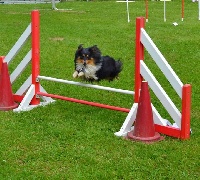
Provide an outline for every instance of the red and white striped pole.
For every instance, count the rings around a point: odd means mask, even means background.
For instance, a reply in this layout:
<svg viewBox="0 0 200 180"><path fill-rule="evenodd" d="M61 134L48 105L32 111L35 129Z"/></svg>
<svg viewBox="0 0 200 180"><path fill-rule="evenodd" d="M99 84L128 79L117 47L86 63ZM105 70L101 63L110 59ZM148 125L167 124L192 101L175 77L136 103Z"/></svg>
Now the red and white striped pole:
<svg viewBox="0 0 200 180"><path fill-rule="evenodd" d="M40 91L40 85L37 77L38 77L40 70L40 39L39 35L40 31L39 20L39 11L37 10L35 10L31 12L32 24L31 23L32 39L32 84L35 85L35 94L32 100L31 104L36 105L38 105L40 103L40 99L35 96L38 94L36 93Z"/></svg>
<svg viewBox="0 0 200 180"><path fill-rule="evenodd" d="M139 96L141 87L141 83L143 79L140 73L140 60L143 60L144 58L144 47L140 40L141 38L141 28L144 28L145 24L145 20L144 17L140 17L136 18L136 37L135 41L136 45L135 50L135 98L134 102L137 103L139 102Z"/></svg>

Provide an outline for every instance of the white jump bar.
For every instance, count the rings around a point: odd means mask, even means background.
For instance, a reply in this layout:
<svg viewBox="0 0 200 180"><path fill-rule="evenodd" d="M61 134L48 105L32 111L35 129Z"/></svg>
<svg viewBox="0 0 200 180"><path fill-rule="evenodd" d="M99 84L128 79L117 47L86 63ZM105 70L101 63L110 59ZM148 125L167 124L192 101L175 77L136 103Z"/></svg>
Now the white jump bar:
<svg viewBox="0 0 200 180"><path fill-rule="evenodd" d="M104 90L116 92L126 94L134 95L136 93L133 91L119 89L108 87L96 85L88 84L86 84L78 82L66 80L49 77L43 76L38 76L39 79L47 80L57 82L69 84L81 86L92 88Z"/></svg>

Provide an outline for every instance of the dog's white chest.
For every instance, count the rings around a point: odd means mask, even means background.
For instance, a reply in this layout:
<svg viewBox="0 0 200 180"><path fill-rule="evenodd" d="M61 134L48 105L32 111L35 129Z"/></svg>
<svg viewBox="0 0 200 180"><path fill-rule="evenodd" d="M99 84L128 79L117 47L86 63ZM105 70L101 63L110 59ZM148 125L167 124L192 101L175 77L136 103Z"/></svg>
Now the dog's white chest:
<svg viewBox="0 0 200 180"><path fill-rule="evenodd" d="M89 79L92 78L96 80L98 80L98 76L97 78L96 73L101 67L101 63L100 65L94 65L96 66L92 65L86 65L84 75L85 73L85 77Z"/></svg>

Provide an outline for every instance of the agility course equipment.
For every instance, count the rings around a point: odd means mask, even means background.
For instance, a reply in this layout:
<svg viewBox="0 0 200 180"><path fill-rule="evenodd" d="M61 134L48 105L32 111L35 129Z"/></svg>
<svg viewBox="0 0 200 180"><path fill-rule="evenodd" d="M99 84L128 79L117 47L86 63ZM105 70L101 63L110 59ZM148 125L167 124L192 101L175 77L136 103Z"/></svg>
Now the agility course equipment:
<svg viewBox="0 0 200 180"><path fill-rule="evenodd" d="M59 3L61 1L57 0L1 0L0 3L1 5L1 3L4 4L42 4L40 3L44 4L48 3L52 3L52 8L55 7L55 3Z"/></svg>
<svg viewBox="0 0 200 180"><path fill-rule="evenodd" d="M169 0L162 0L163 2L163 17L165 23L166 21L166 1L171 1ZM145 0L145 14L146 22L148 22L148 0ZM184 0L182 0L181 5L181 19L183 22L184 18Z"/></svg>
<svg viewBox="0 0 200 180"><path fill-rule="evenodd" d="M153 114L151 104L150 95L148 87L148 82L146 81L142 81L141 86L140 96L139 98L137 114L135 120L134 129L127 134L127 138L136 141L141 141L147 143L149 143L159 141L165 139L157 132L155 132L155 127L153 119Z"/></svg>
<svg viewBox="0 0 200 180"><path fill-rule="evenodd" d="M73 9L58 9L56 6L56 4L62 2L59 0L52 0L52 8L53 10L64 11L69 11Z"/></svg>
<svg viewBox="0 0 200 180"><path fill-rule="evenodd" d="M200 1L198 1L198 20L200 20Z"/></svg>
<svg viewBox="0 0 200 180"><path fill-rule="evenodd" d="M115 1L117 2L121 2L119 3L124 2L126 2L126 8L127 14L127 18L128 24L130 22L130 18L129 7L129 2L136 2L134 1L124 0L126 1Z"/></svg>
<svg viewBox="0 0 200 180"><path fill-rule="evenodd" d="M42 4L51 3L52 5L52 9L55 10L72 10L70 9L58 9L56 6L57 3L60 3L60 0L0 0L0 4Z"/></svg>
<svg viewBox="0 0 200 180"><path fill-rule="evenodd" d="M40 75L40 40L39 33L40 35L39 11L36 10L31 12L31 22L5 58L4 61L9 64L24 45L30 36L32 41L31 45L31 49L10 76L10 82L13 83L24 70L30 62L32 66L31 74L13 96L15 101L19 102L18 108L14 109L14 112L31 110L32 108L45 105L54 102L53 98L89 105L129 113L119 132L115 133L118 136L124 136L133 129L132 125L133 125L137 111L140 94L141 84L143 77L148 83L151 88L171 116L175 123L176 127L170 124L168 120L162 118L154 106L152 104L153 118L156 130L161 133L171 136L183 139L188 139L190 135L190 107L191 85L183 85L182 83L155 45L144 29L144 18L136 18L136 41L135 74L135 92L127 90L113 88L71 81L44 76ZM45 80L87 87L127 94L135 95L134 103L131 109L92 102L48 93L41 84L41 80ZM159 67L163 72L178 94L181 98L182 102L182 115L157 81L144 62L144 49L145 47Z"/></svg>
<svg viewBox="0 0 200 180"><path fill-rule="evenodd" d="M55 98L79 103L110 109L125 112L129 112L129 109L118 107L92 102L85 101L53 94L48 94L45 90L40 84L39 80L47 80L62 83L70 84L75 85L104 90L116 92L120 93L133 95L134 93L133 91L118 89L114 88L82 83L66 80L49 77L39 75L40 73L40 56L39 51L40 53L39 45L40 47L39 34L39 11L32 11L31 15L32 21L26 29L10 51L5 58L4 61L10 64L10 63L26 42L31 35L32 43L32 48L12 73L10 76L11 82L12 84L17 79L19 75L23 72L29 63L31 62L32 66L32 70L31 74L24 83L14 95L16 101L20 102L20 106L13 111L24 111L29 110L40 105L45 105L54 101L51 97ZM42 97L43 102L40 101Z"/></svg>
<svg viewBox="0 0 200 180"><path fill-rule="evenodd" d="M14 102L14 100L12 90L8 69L8 67L6 62L3 62L3 57L0 57L0 87L0 110L1 110L5 111L13 109L18 107L18 104Z"/></svg>
<svg viewBox="0 0 200 180"><path fill-rule="evenodd" d="M148 82L150 87L159 100L167 111L175 123L171 124L170 122L163 119L160 116L155 110L154 106L152 105L154 120L156 131L170 136L177 137L183 139L188 139L190 136L190 119L191 97L191 85L189 84L183 85L183 84L173 70L147 33L144 28L145 21L143 17L136 18L136 38L135 61L135 102L132 107L119 132L114 133L118 136L126 136L131 129L135 119L139 100L141 85L142 80L144 79ZM178 109L149 69L144 62L144 49L146 49L159 68L165 76L181 100L182 108L181 113ZM159 119L159 121L156 120Z"/></svg>

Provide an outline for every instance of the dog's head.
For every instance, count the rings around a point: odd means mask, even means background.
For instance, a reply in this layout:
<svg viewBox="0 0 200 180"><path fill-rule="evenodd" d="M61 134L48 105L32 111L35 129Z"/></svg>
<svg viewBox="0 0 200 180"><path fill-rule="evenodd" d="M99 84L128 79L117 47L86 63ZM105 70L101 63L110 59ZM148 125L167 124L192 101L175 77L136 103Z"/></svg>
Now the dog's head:
<svg viewBox="0 0 200 180"><path fill-rule="evenodd" d="M92 46L93 47L84 48L82 44L80 45L79 45L77 50L75 54L75 59L76 63L81 64L85 65L83 66L90 65L95 65L99 63L100 63L101 59L101 53L99 49L96 45Z"/></svg>

